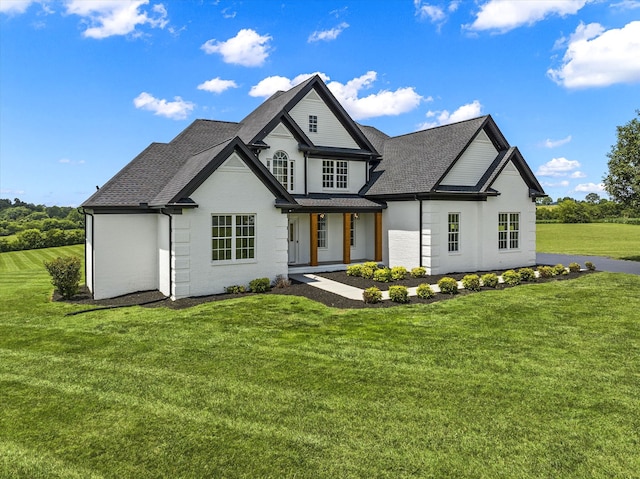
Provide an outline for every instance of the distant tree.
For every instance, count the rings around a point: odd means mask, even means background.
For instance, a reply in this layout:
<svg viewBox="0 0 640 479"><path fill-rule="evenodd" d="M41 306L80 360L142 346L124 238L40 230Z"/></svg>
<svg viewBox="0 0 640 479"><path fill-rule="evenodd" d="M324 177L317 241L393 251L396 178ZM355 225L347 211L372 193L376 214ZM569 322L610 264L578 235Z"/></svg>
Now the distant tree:
<svg viewBox="0 0 640 479"><path fill-rule="evenodd" d="M588 193L585 197L585 201L592 204L596 204L600 202L600 196L596 193L595 193L591 192L593 193Z"/></svg>
<svg viewBox="0 0 640 479"><path fill-rule="evenodd" d="M560 222L565 223L589 223L591 219L589 212L588 206L584 203L577 202L572 199L562 201L555 209Z"/></svg>
<svg viewBox="0 0 640 479"><path fill-rule="evenodd" d="M640 110L636 110L637 117L622 126L617 126L617 141L607 155L609 172L603 179L606 190L612 198L630 209L640 210Z"/></svg>
<svg viewBox="0 0 640 479"><path fill-rule="evenodd" d="M5 209L0 214L1 219L13 220L18 220L23 218L31 214L31 210L24 206L14 206L9 208Z"/></svg>

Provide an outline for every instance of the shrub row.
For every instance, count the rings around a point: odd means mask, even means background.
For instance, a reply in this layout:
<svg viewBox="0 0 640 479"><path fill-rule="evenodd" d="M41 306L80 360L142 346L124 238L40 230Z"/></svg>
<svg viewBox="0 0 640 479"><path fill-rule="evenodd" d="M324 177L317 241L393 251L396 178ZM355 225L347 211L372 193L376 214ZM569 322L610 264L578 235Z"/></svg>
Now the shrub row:
<svg viewBox="0 0 640 479"><path fill-rule="evenodd" d="M372 279L378 282L384 282L399 281L405 279L409 274L415 278L426 277L426 268L422 267L415 267L409 273L404 266L397 266L390 268L382 266L375 262L364 262L366 263L352 265L347 267L346 273L348 276L361 277L365 279Z"/></svg>
<svg viewBox="0 0 640 479"><path fill-rule="evenodd" d="M80 229L65 230L59 229L53 229L43 232L37 229L28 229L17 233L15 239L4 238L0 238L0 252L17 251L80 244L84 242L85 236L84 230Z"/></svg>
<svg viewBox="0 0 640 479"><path fill-rule="evenodd" d="M268 291L272 288L284 288L290 286L291 283L289 279L282 275L278 275L272 284L268 277L252 279L248 286L240 285L233 285L225 287L225 293L230 294L240 294L248 292L259 293L263 293Z"/></svg>

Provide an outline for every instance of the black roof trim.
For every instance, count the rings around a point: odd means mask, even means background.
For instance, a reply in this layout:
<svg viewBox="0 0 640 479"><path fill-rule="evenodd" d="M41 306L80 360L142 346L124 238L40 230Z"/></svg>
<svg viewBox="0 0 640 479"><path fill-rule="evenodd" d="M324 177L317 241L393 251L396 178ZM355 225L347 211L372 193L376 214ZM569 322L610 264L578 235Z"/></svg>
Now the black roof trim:
<svg viewBox="0 0 640 479"><path fill-rule="evenodd" d="M377 159L380 157L366 150L352 150L354 149L336 147L314 146L311 147L301 144L299 146L299 151L307 153L309 157L313 157L322 158L326 157L333 158L347 158L359 160L368 160Z"/></svg>

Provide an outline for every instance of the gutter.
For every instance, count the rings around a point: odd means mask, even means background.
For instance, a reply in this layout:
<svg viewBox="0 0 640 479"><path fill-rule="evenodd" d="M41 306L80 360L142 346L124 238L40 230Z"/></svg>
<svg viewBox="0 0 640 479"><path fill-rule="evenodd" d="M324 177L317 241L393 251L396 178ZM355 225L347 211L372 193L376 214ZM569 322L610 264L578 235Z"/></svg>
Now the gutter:
<svg viewBox="0 0 640 479"><path fill-rule="evenodd" d="M169 297L173 297L173 287L172 264L172 215L167 213L166 213L164 209L160 209L161 214L167 216L169 219L169 226L168 239L169 241L168 248L169 270L168 268L169 276L169 283L170 288L169 293Z"/></svg>
<svg viewBox="0 0 640 479"><path fill-rule="evenodd" d="M422 232L422 228L423 206L423 200L419 198L419 230L418 228L419 234L419 266L422 267L423 265L423 255Z"/></svg>

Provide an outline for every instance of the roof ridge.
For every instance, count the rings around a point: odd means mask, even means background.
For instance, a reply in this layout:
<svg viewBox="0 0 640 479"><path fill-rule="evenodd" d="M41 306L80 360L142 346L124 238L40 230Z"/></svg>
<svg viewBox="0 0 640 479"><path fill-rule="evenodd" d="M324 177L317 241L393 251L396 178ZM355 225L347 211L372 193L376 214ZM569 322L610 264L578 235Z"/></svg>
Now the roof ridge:
<svg viewBox="0 0 640 479"><path fill-rule="evenodd" d="M449 127L460 125L467 122L476 121L481 119L485 119L491 116L489 114L481 116L455 122L424 129L418 130L414 132L407 133L395 136L390 137L390 139L394 139L416 134L425 132L429 132L440 129L444 128Z"/></svg>

